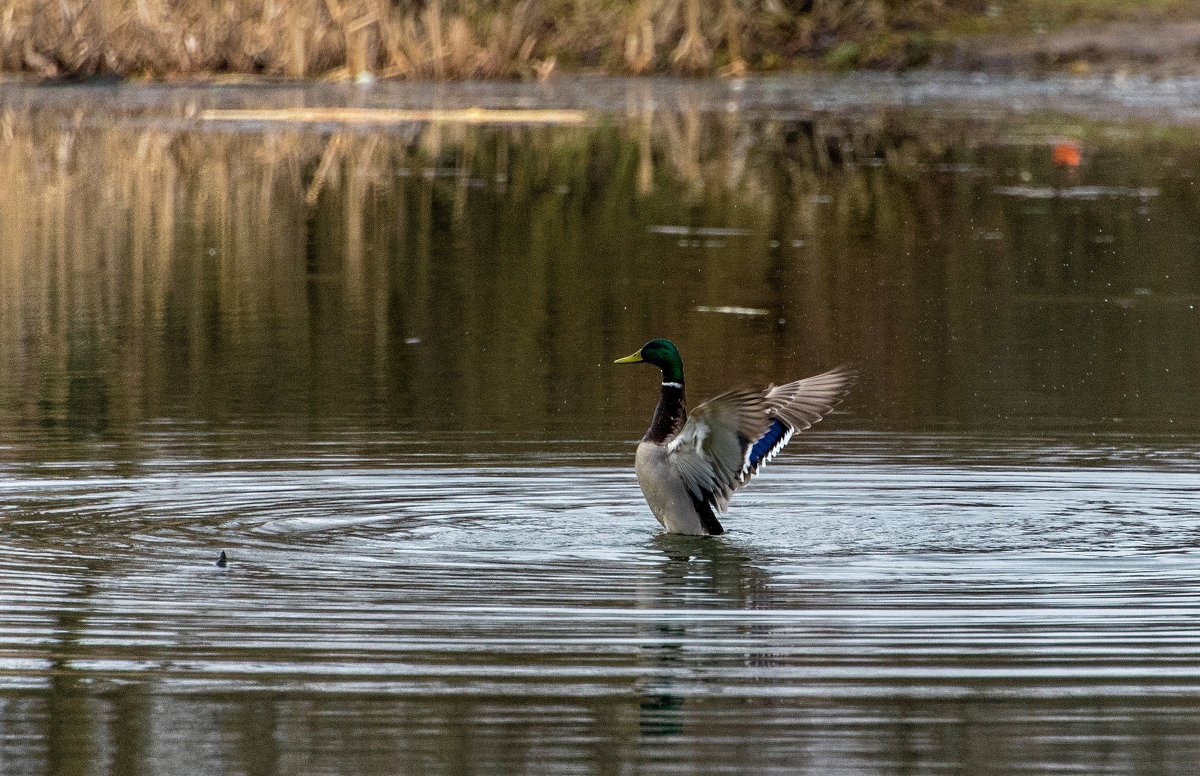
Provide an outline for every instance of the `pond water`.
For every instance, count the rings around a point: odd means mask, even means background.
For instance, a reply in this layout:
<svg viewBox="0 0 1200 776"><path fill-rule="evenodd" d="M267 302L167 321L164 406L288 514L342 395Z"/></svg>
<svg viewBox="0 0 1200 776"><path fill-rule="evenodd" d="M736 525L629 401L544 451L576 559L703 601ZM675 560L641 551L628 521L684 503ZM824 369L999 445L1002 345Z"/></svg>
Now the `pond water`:
<svg viewBox="0 0 1200 776"><path fill-rule="evenodd" d="M997 80L927 75L760 79L724 82L585 80L501 85L0 87L0 749L2 773L212 774L443 773L1180 774L1200 762L1200 403L1200 194L1200 83ZM724 538L663 536L632 478L632 454L656 401L657 373L610 363L658 335L681 346L693 404L738 382L792 379L854 360L864 379L835 415L801 436L733 502ZM426 117L300 121L299 107L367 110L556 109L539 123L462 112Z"/></svg>

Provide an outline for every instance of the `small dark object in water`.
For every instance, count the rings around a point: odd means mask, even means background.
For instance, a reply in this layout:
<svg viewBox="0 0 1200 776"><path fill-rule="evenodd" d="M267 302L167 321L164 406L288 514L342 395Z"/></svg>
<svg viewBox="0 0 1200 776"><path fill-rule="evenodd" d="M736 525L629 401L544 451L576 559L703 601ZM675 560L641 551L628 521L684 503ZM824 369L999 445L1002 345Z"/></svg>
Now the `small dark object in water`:
<svg viewBox="0 0 1200 776"><path fill-rule="evenodd" d="M220 555L216 562L216 566L223 568L227 567L228 561L227 556L225 551L221 551Z"/></svg>

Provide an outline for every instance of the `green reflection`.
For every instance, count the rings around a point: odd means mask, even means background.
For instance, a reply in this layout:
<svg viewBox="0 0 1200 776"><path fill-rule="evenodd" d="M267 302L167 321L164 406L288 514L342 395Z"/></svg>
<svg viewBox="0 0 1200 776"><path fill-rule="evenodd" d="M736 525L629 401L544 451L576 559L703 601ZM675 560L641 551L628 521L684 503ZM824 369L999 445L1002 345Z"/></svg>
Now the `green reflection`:
<svg viewBox="0 0 1200 776"><path fill-rule="evenodd" d="M639 605L664 614L646 630L640 662L651 670L648 677L639 683L639 734L643 746L653 747L657 738L689 734L688 722L699 716L694 713L696 688L687 686L691 663L709 640L729 636L721 625L687 623L687 616L677 617L672 610L702 608L749 610L767 607L770 603L769 574L764 570L765 560L749 550L727 540L664 533L653 536L649 548L665 556L645 585ZM771 655L749 652L733 657L714 655L700 662L714 666L726 664L735 669L743 665L771 666ZM737 635L756 640L770 632L761 626L749 626Z"/></svg>
<svg viewBox="0 0 1200 776"><path fill-rule="evenodd" d="M1200 275L1195 263L1197 136L1183 130L1151 139L1040 117L1015 124L884 109L851 116L647 111L572 128L429 125L389 134L284 131L225 133L100 121L74 127L51 109L13 111L0 157L8 183L0 195L0 408L5 426L67 437L128 438L143 421L161 418L305 429L316 426L499 431L514 436L624 439L645 423L644 386L615 375L608 362L654 336L671 336L694 366L693 395L699 399L739 379L784 380L855 358L868 377L847 407L867 426L1047 427L1195 429ZM1081 139L1081 166L1054 166L1051 147L1063 131Z"/></svg>

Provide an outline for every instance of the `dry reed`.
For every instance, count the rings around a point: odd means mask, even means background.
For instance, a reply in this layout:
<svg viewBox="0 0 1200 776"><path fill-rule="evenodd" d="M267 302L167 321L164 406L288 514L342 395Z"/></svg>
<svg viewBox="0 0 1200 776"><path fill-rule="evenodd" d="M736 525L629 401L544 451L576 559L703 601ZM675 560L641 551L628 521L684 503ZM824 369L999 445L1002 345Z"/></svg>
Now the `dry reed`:
<svg viewBox="0 0 1200 776"><path fill-rule="evenodd" d="M203 78L227 73L299 78L539 78L562 66L634 73L666 72L697 73L778 67L827 52L843 36L882 31L894 15L909 22L917 11L939 11L948 0L816 0L801 4L764 0L498 0L478 3L448 0L115 0L8 0L0 11L0 70L63 77Z"/></svg>

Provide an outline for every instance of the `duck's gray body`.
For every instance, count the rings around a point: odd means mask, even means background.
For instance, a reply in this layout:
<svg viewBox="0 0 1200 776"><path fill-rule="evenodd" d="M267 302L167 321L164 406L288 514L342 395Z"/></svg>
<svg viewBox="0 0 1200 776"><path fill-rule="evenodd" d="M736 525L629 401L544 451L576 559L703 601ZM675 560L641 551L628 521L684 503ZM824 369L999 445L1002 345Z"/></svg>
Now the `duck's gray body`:
<svg viewBox="0 0 1200 776"><path fill-rule="evenodd" d="M716 516L726 510L730 497L788 443L795 432L804 430L823 418L849 390L857 374L845 365L816 376L779 386L734 389L699 405L689 417L685 407L682 365L675 347L666 340L654 340L618 363L650 362L661 367L664 373L661 394L650 428L636 450L635 469L640 486L652 513L668 532L699 535L716 535L725 532Z"/></svg>
<svg viewBox="0 0 1200 776"><path fill-rule="evenodd" d="M669 461L666 446L642 440L638 445L635 460L635 470L639 484L647 502L657 520L668 532L697 535L706 535L714 532L703 527L699 513L681 478L677 476Z"/></svg>

